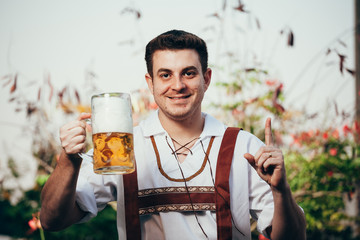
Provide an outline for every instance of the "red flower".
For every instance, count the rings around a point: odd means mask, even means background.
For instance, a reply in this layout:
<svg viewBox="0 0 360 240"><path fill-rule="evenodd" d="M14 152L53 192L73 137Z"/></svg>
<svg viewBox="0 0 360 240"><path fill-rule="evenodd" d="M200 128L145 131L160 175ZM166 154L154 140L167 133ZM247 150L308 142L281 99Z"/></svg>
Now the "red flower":
<svg viewBox="0 0 360 240"><path fill-rule="evenodd" d="M299 137L295 136L297 135L291 134L291 136L293 139L293 144L297 144L298 146L302 146L301 142L300 141Z"/></svg>
<svg viewBox="0 0 360 240"><path fill-rule="evenodd" d="M336 128L332 133L332 137L336 139L339 139L339 132Z"/></svg>
<svg viewBox="0 0 360 240"><path fill-rule="evenodd" d="M331 148L329 151L330 155L332 156L336 156L337 154L337 149L335 148Z"/></svg>
<svg viewBox="0 0 360 240"><path fill-rule="evenodd" d="M282 83L279 85L279 89L282 90L283 88L283 83Z"/></svg>
<svg viewBox="0 0 360 240"><path fill-rule="evenodd" d="M352 191L351 190L348 194L350 200L354 199L353 198L355 193Z"/></svg>
<svg viewBox="0 0 360 240"><path fill-rule="evenodd" d="M308 132L308 136L311 138L315 136L315 134L313 130L309 130Z"/></svg>
<svg viewBox="0 0 360 240"><path fill-rule="evenodd" d="M260 240L270 240L264 236L265 235L260 234L258 238Z"/></svg>
<svg viewBox="0 0 360 240"><path fill-rule="evenodd" d="M327 140L328 138L329 137L327 132L323 133L323 136L322 136L324 140Z"/></svg>
<svg viewBox="0 0 360 240"><path fill-rule="evenodd" d="M276 80L271 80L269 79L265 81L265 84L269 86L272 86L277 85L278 81Z"/></svg>
<svg viewBox="0 0 360 240"><path fill-rule="evenodd" d="M28 232L26 233L29 234L30 234L37 230L37 229L41 229L42 228L39 218L39 214L41 213L37 212L32 215L33 216L31 220L28 221L28 224L30 228Z"/></svg>
<svg viewBox="0 0 360 240"><path fill-rule="evenodd" d="M327 174L330 178L331 177L333 176L333 171L328 171Z"/></svg>
<svg viewBox="0 0 360 240"><path fill-rule="evenodd" d="M349 133L351 133L352 130L351 129L346 123L343 127L343 132L346 137Z"/></svg>

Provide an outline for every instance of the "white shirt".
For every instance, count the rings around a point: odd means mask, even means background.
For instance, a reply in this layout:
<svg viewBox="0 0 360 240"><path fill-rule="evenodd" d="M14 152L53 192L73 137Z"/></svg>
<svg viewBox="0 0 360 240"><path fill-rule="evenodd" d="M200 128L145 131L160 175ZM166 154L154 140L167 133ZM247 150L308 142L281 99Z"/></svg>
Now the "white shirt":
<svg viewBox="0 0 360 240"><path fill-rule="evenodd" d="M254 155L263 144L260 140L253 135L245 131L240 131L237 138L230 174L230 201L233 220L233 239L251 239L250 222L250 215L257 220L257 227L259 232L266 235L265 229L271 225L274 210L272 193L268 184L261 179L243 156L247 152ZM166 141L167 136L169 145L174 149L171 139L160 123L157 111L134 128L134 146L139 190L172 186L179 187L184 187L184 182L173 182L164 177L157 168L156 157L150 138L153 134L160 156L160 160L164 172L173 178L183 179L178 164ZM77 201L81 209L88 213L81 222L86 221L93 217L111 201L117 201L117 224L119 239L126 239L122 175L99 175L94 173L91 159L84 158L77 185ZM204 113L205 123L203 131L200 137L191 149L193 155L189 154L180 166L186 178L198 171L202 164L211 136L215 137L209 156L213 174L211 175L208 163L201 174L187 182L187 186L213 186L212 175L215 179L217 158L223 135L227 127L211 116ZM142 230L142 239L206 239L199 226L193 213L167 212L163 212L156 214L139 216ZM198 219L209 239L217 239L216 212L206 211L197 214ZM234 223L244 236L234 228Z"/></svg>

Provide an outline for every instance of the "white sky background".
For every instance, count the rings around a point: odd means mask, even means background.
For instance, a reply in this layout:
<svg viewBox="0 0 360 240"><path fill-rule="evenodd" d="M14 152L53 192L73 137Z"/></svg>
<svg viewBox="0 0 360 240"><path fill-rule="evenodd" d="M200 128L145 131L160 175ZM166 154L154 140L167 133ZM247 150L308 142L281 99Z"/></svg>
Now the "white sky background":
<svg viewBox="0 0 360 240"><path fill-rule="evenodd" d="M172 29L182 29L195 33L207 41L211 64L225 64L219 60L225 50L232 51L242 59L241 67L251 67L254 54L275 79L284 82L287 107L306 105L310 112L322 111L326 103L336 101L341 109L351 111L354 104L354 80L348 73L340 74L338 68L338 58L335 54L325 57L326 48L335 48L341 53L347 55L346 66L354 70L354 48L353 44L354 0L251 0L243 1L251 14L244 14L232 9L238 4L238 0L229 0L223 22L223 31L220 35L219 20L215 17L208 17L216 12L221 13L223 1L217 0L135 0L131 1L109 0L105 1L81 0L46 1L42 0L0 0L0 78L5 75L19 73L18 88L36 99L37 89L28 87L31 81L41 85L44 81L44 75L50 74L52 83L59 89L70 84L79 88L84 88L85 71L90 70L97 74L101 91L120 91L127 92L139 88L146 88L144 77L146 71L144 57L144 48L147 42L162 32ZM24 125L25 119L23 115L14 113L14 105L9 104L9 86L3 88L4 81L0 81L0 144L7 146L6 142L12 141L22 135L18 125ZM295 45L292 49L286 46L286 36L280 36L279 32L286 27L291 28L295 36ZM120 14L127 7L138 9L141 13L141 18L137 20L132 13ZM219 73L213 72L213 83L220 79ZM255 16L260 20L261 30L256 29ZM339 37L347 46L346 48L336 41ZM225 41L225 45L218 44L221 39Z"/></svg>

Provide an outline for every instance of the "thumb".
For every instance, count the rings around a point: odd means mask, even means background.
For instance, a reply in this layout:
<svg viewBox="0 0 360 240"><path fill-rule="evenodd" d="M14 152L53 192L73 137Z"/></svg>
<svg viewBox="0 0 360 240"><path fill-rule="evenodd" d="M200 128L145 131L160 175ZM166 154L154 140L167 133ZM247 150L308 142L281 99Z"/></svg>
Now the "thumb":
<svg viewBox="0 0 360 240"><path fill-rule="evenodd" d="M256 168L255 163L255 157L249 153L245 153L244 156L245 160L246 158L247 160L252 167Z"/></svg>

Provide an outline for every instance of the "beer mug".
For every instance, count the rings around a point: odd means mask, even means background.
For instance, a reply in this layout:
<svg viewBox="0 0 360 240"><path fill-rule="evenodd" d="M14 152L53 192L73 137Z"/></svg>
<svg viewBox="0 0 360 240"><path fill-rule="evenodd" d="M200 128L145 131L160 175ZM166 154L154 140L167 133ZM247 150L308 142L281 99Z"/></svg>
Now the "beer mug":
<svg viewBox="0 0 360 240"><path fill-rule="evenodd" d="M133 130L132 109L130 95L126 93L104 93L92 96L91 101L92 117L91 115L92 135L92 139L94 148L93 155L94 172L98 174L125 174L135 171L135 163L133 143Z"/></svg>

